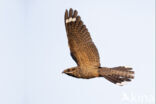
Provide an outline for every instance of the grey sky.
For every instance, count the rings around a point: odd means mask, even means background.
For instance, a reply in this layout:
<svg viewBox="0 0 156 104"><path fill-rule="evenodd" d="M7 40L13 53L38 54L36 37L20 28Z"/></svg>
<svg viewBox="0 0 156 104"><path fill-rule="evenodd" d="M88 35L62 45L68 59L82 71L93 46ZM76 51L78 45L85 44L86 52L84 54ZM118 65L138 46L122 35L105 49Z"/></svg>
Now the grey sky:
<svg viewBox="0 0 156 104"><path fill-rule="evenodd" d="M154 102L151 98L155 96L155 67L154 69L155 61L155 39L154 41L155 33L155 0L78 0L77 1L71 0L1 0L0 3L0 104L74 104L124 104L122 103L131 104L154 104ZM96 78L88 80L70 77L61 73L65 69L76 65L70 56L64 24L64 13L65 9L69 9L71 7L78 10L79 14L89 30L93 40L99 51L101 59L101 65L111 67L124 65L133 67L135 74L135 79L130 83L122 87L113 84L103 78ZM126 95L129 99L124 99Z"/></svg>

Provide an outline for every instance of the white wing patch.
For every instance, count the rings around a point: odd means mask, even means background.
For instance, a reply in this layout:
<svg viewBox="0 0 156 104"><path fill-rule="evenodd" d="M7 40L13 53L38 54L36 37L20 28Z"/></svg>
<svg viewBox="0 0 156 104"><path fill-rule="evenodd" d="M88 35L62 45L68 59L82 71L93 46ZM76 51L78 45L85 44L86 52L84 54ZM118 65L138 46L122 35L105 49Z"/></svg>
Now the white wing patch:
<svg viewBox="0 0 156 104"><path fill-rule="evenodd" d="M76 20L76 18L69 17L71 18L67 19L66 18L66 23L75 22Z"/></svg>
<svg viewBox="0 0 156 104"><path fill-rule="evenodd" d="M126 68L130 68L132 67L124 66Z"/></svg>
<svg viewBox="0 0 156 104"><path fill-rule="evenodd" d="M117 83L116 82L117 85L122 86L128 83L126 82L128 81L123 81L125 82Z"/></svg>

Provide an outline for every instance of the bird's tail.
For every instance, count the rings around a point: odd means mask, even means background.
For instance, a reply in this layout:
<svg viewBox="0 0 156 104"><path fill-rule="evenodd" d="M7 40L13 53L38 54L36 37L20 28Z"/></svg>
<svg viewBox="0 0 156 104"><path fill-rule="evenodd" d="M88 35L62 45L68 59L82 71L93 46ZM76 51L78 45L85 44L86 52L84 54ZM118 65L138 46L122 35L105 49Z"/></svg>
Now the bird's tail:
<svg viewBox="0 0 156 104"><path fill-rule="evenodd" d="M132 68L121 66L118 67L110 68L103 67L99 68L99 73L100 77L104 77L105 78L111 82L118 85L123 86L121 85L127 84L125 83L131 81L131 79L134 79L134 71L132 71Z"/></svg>

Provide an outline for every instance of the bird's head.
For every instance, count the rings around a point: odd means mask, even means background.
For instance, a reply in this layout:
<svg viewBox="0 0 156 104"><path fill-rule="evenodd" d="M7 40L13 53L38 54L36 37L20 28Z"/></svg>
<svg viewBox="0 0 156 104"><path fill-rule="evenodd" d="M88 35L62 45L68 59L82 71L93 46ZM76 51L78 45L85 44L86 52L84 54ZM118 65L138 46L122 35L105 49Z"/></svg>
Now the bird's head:
<svg viewBox="0 0 156 104"><path fill-rule="evenodd" d="M68 69L67 69L62 72L63 73L64 73L70 76L77 77L79 77L77 75L77 71L78 67L73 67Z"/></svg>

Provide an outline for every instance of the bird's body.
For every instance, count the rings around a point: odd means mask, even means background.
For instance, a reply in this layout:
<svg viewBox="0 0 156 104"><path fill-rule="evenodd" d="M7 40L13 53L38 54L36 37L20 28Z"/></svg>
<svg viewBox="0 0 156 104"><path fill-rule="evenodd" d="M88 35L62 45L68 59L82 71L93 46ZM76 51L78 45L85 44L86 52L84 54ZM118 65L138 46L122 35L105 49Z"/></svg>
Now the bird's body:
<svg viewBox="0 0 156 104"><path fill-rule="evenodd" d="M68 42L72 58L74 59L78 66L77 67L73 67L66 70L63 72L71 76L78 78L82 78L87 79L97 77L104 77L110 81L116 84L117 83L121 83L125 81L130 81L131 78L133 78L133 71L129 71L133 68L119 67L112 68L102 67L100 65L100 60L98 51L96 47L91 38L87 28L86 27L83 23L80 17L81 16L77 16L78 12L75 10L74 12L71 8L69 11L69 14L67 10L66 9L65 16L65 24L68 40Z"/></svg>

